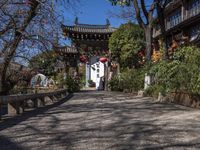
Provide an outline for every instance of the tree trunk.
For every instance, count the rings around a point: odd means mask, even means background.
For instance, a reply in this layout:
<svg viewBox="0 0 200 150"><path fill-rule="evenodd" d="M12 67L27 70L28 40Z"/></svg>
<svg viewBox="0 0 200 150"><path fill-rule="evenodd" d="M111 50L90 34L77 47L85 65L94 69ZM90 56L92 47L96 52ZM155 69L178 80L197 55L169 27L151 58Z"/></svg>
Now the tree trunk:
<svg viewBox="0 0 200 150"><path fill-rule="evenodd" d="M2 83L1 78L0 81L0 96L4 95L8 95L9 90L8 90L6 85Z"/></svg>
<svg viewBox="0 0 200 150"><path fill-rule="evenodd" d="M167 45L167 39L166 35L163 35L163 39L164 43L163 44L164 54L163 58L164 60L168 60L169 59L169 55Z"/></svg>
<svg viewBox="0 0 200 150"><path fill-rule="evenodd" d="M1 66L3 66L1 71L1 75L0 78L1 76L0 82L1 80L0 87L0 95L5 95L9 93L10 89L10 87L6 80L7 80L6 75L7 77L7 71L11 61L13 58L15 54L17 48L21 40L22 36L21 34L17 34L9 51L11 52L7 54L9 55L7 55L5 56L3 65Z"/></svg>
<svg viewBox="0 0 200 150"><path fill-rule="evenodd" d="M146 59L149 63L151 60L152 48L151 44L152 46L152 29L149 24L147 27L146 25L145 32L146 46Z"/></svg>
<svg viewBox="0 0 200 150"><path fill-rule="evenodd" d="M7 76L6 78L8 68L14 56L15 56L16 50L18 46L22 39L22 31L23 33L32 20L36 15L36 10L39 4L36 0L31 0L31 2L32 4L28 14L30 15L24 20L24 21L19 29L16 29L15 33L15 37L10 47L7 51L8 51L8 54L5 56L4 61L2 67L0 79L0 95L5 95L9 93L10 89L10 87L6 80L7 80Z"/></svg>
<svg viewBox="0 0 200 150"><path fill-rule="evenodd" d="M165 24L163 19L161 22L160 20L161 24L160 22L161 29L161 33L163 40L163 46L162 44L163 48L163 55L164 53L163 57L164 61L165 60L169 59L169 57L167 45L167 40L166 29ZM162 19L165 17L161 18Z"/></svg>

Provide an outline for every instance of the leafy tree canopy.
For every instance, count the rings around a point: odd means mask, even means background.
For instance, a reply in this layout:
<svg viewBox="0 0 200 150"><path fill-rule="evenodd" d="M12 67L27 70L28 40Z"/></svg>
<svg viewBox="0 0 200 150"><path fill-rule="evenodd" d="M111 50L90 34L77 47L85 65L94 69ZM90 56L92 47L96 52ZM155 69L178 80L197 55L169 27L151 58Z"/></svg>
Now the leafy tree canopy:
<svg viewBox="0 0 200 150"><path fill-rule="evenodd" d="M133 66L137 67L138 65L139 58L138 53L139 51L144 50L145 45L144 34L143 30L137 25L134 24L130 22L128 23L120 26L120 27L117 31L113 33L109 41L109 48L112 54L112 59L119 62L121 66L122 67L127 68L132 68Z"/></svg>

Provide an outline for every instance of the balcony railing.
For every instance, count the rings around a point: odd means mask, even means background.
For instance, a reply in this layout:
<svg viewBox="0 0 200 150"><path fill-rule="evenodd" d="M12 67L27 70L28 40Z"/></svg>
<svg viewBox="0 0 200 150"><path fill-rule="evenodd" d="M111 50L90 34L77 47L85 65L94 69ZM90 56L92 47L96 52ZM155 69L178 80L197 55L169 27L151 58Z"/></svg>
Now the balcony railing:
<svg viewBox="0 0 200 150"><path fill-rule="evenodd" d="M200 12L200 2L198 3L196 4L198 5L195 5L192 7L193 6L189 7L188 12L187 18L188 17L187 19L195 16L199 14Z"/></svg>
<svg viewBox="0 0 200 150"><path fill-rule="evenodd" d="M166 26L167 30L174 27L175 26L182 22L182 16L181 15L175 18L169 20L171 21L167 21L167 22Z"/></svg>
<svg viewBox="0 0 200 150"><path fill-rule="evenodd" d="M166 26L167 31L168 30L172 28L181 23L181 22L191 18L192 17L193 17L200 14L200 5L197 7L193 7L195 8L190 9L187 11L187 15L183 17L182 18L182 13L181 16L177 17L176 18L169 21L167 21Z"/></svg>

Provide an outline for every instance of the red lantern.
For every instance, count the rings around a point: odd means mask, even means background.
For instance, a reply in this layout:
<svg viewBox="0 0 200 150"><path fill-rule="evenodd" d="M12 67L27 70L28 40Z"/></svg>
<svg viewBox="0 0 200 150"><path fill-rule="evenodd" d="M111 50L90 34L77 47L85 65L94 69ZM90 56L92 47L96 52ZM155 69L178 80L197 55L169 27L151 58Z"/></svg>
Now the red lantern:
<svg viewBox="0 0 200 150"><path fill-rule="evenodd" d="M80 56L80 61L84 63L88 62L87 61L87 59L85 55L81 55L83 56Z"/></svg>
<svg viewBox="0 0 200 150"><path fill-rule="evenodd" d="M103 57L99 59L100 62L104 63L109 60L105 57Z"/></svg>

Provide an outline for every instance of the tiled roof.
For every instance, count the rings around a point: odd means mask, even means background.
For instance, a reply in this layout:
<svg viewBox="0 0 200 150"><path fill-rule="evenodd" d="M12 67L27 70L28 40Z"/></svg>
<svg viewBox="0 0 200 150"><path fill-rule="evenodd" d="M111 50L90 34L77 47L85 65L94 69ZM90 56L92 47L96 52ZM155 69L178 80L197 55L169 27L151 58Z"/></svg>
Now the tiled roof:
<svg viewBox="0 0 200 150"><path fill-rule="evenodd" d="M63 29L68 31L70 32L85 33L113 33L116 29L107 25L95 25L81 24L77 24L73 26L63 26Z"/></svg>
<svg viewBox="0 0 200 150"><path fill-rule="evenodd" d="M75 47L65 46L63 47L57 47L54 49L58 52L69 54L74 54L78 53L78 51Z"/></svg>

